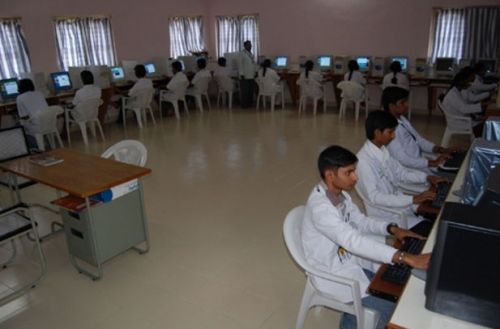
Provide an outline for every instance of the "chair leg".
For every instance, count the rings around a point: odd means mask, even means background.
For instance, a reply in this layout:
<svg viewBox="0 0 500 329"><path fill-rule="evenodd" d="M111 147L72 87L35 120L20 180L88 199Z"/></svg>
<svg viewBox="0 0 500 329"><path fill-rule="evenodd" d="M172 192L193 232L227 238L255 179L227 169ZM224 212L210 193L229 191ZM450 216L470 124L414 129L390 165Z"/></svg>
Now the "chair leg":
<svg viewBox="0 0 500 329"><path fill-rule="evenodd" d="M355 103L355 117L356 121L357 121L359 117L360 103L361 102L357 101Z"/></svg>
<svg viewBox="0 0 500 329"><path fill-rule="evenodd" d="M259 103L261 102L259 102L261 98L261 94L258 94L257 99L256 110L259 110Z"/></svg>
<svg viewBox="0 0 500 329"><path fill-rule="evenodd" d="M38 149L41 151L45 151L45 145L43 135L39 134L35 134L35 137Z"/></svg>
<svg viewBox="0 0 500 329"><path fill-rule="evenodd" d="M124 105L122 105L122 114L123 126L125 130L126 128L126 111Z"/></svg>
<svg viewBox="0 0 500 329"><path fill-rule="evenodd" d="M441 146L446 147L450 146L449 145L449 142L451 137L451 133L449 129L447 128L446 128L441 142Z"/></svg>
<svg viewBox="0 0 500 329"><path fill-rule="evenodd" d="M55 148L55 143L54 136L52 132L51 132L47 134L46 134L49 144L50 148L53 149Z"/></svg>
<svg viewBox="0 0 500 329"><path fill-rule="evenodd" d="M324 98L324 95L322 99L323 105L323 112L326 113L327 109L325 96Z"/></svg>
<svg viewBox="0 0 500 329"><path fill-rule="evenodd" d="M89 124L89 128L93 137L96 138L96 129L94 121L89 121L88 124Z"/></svg>
<svg viewBox="0 0 500 329"><path fill-rule="evenodd" d="M98 119L96 119L95 123L97 126L101 136L103 142L105 139L102 127Z"/></svg>
<svg viewBox="0 0 500 329"><path fill-rule="evenodd" d="M318 100L315 98L313 98L313 115L315 116L317 112L317 108Z"/></svg>
<svg viewBox="0 0 500 329"><path fill-rule="evenodd" d="M203 113L203 104L202 95L200 94L198 95L196 95L195 98L197 104L201 113Z"/></svg>
<svg viewBox="0 0 500 329"><path fill-rule="evenodd" d="M142 120L141 116L142 118L142 111L139 109L134 109L133 111L135 114L138 124L139 128L143 128Z"/></svg>
<svg viewBox="0 0 500 329"><path fill-rule="evenodd" d="M232 92L228 92L228 99L229 105L228 105L230 110L232 110L232 100L233 96Z"/></svg>
<svg viewBox="0 0 500 329"><path fill-rule="evenodd" d="M68 114L66 110L65 115L65 119L66 131L67 135L68 145L71 146L70 133L70 124Z"/></svg>
<svg viewBox="0 0 500 329"><path fill-rule="evenodd" d="M305 286L303 295L298 314L297 319L296 325L295 329L303 329L304 324L307 314L309 310L312 298L314 294L314 289L309 281L309 278L308 278Z"/></svg>
<svg viewBox="0 0 500 329"><path fill-rule="evenodd" d="M179 108L178 104L178 100L174 100L172 103L172 105L173 105L176 118L178 120L180 119Z"/></svg>
<svg viewBox="0 0 500 329"><path fill-rule="evenodd" d="M86 126L85 122L78 122L78 124L80 128L82 136L85 146L88 146L88 138L87 133Z"/></svg>
<svg viewBox="0 0 500 329"><path fill-rule="evenodd" d="M58 131L56 130L54 130L54 134L56 138L56 139L58 142L60 147L63 148L64 146L64 145Z"/></svg>
<svg viewBox="0 0 500 329"><path fill-rule="evenodd" d="M275 103L276 95L274 95L270 96L271 100L270 99L271 106L270 104L271 108L271 112L274 112L275 107Z"/></svg>
<svg viewBox="0 0 500 329"><path fill-rule="evenodd" d="M208 109L210 112L211 108L210 100L208 94L208 93L206 93L202 94L206 97Z"/></svg>
<svg viewBox="0 0 500 329"><path fill-rule="evenodd" d="M156 120L155 122L154 114L150 105L149 107L148 105L147 110L149 110L149 113L152 119L154 125L156 125Z"/></svg>
<svg viewBox="0 0 500 329"><path fill-rule="evenodd" d="M281 95L281 100L282 100L281 104L282 106L282 110L284 110L285 106L284 90L282 88Z"/></svg>

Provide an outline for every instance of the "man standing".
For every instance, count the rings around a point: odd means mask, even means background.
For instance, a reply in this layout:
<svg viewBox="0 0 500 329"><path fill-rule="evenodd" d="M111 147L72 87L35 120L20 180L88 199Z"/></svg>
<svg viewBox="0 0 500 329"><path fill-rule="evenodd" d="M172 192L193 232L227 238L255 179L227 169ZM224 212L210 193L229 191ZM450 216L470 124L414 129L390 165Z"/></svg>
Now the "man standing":
<svg viewBox="0 0 500 329"><path fill-rule="evenodd" d="M240 79L241 101L241 105L243 108L247 108L252 107L254 90L255 66L254 56L251 52L252 45L250 41L248 40L244 42L244 50L240 53L240 57L238 63L238 68Z"/></svg>

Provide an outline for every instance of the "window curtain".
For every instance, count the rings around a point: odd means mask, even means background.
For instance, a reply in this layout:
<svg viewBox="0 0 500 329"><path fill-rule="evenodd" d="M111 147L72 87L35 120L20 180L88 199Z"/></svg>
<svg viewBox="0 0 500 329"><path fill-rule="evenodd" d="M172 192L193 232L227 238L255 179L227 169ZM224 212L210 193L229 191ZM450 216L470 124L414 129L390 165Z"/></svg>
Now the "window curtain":
<svg viewBox="0 0 500 329"><path fill-rule="evenodd" d="M27 45L21 28L20 19L16 18L4 19L0 20L0 78L3 79L17 77L19 73L31 71L31 64Z"/></svg>
<svg viewBox="0 0 500 329"><path fill-rule="evenodd" d="M489 58L496 58L499 49L500 29L500 7L471 7L473 8L450 9L441 9L437 12L431 58L433 63L437 57L453 57L459 60L462 58L472 59Z"/></svg>
<svg viewBox="0 0 500 329"><path fill-rule="evenodd" d="M243 16L217 16L217 56L223 56L224 53L241 51L243 48L243 42L247 40L251 41L252 45L252 52L256 61L260 52L260 46L258 22L258 15L245 15Z"/></svg>
<svg viewBox="0 0 500 329"><path fill-rule="evenodd" d="M110 21L108 17L82 17L80 18L66 18L56 19L55 23L57 47L58 58L60 67L65 70L72 66L103 65L114 66L116 63L116 57Z"/></svg>
<svg viewBox="0 0 500 329"><path fill-rule="evenodd" d="M190 52L200 52L205 50L203 35L203 21L201 16L197 17L173 17L169 18L170 51L170 55L172 58L176 58L180 56L188 56L193 54Z"/></svg>

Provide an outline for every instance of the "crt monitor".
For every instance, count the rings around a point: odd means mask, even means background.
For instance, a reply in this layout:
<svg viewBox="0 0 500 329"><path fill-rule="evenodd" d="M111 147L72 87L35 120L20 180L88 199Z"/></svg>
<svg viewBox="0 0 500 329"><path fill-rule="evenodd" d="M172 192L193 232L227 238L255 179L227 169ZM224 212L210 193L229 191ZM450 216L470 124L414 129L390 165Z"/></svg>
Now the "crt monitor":
<svg viewBox="0 0 500 329"><path fill-rule="evenodd" d="M495 73L496 65L496 61L493 59L481 59L477 61L480 62L484 64L486 68L487 73Z"/></svg>
<svg viewBox="0 0 500 329"><path fill-rule="evenodd" d="M113 82L118 81L125 79L125 73L122 67L118 66L114 66L116 67L111 67L112 78Z"/></svg>
<svg viewBox="0 0 500 329"><path fill-rule="evenodd" d="M391 63L397 61L401 64L401 67L403 72L407 72L408 70L408 57L400 56L396 56L391 58Z"/></svg>
<svg viewBox="0 0 500 329"><path fill-rule="evenodd" d="M332 56L328 55L321 55L317 57L317 63L318 69L323 70L328 70L332 68L332 64L333 60L332 61Z"/></svg>
<svg viewBox="0 0 500 329"><path fill-rule="evenodd" d="M280 55L281 56L276 56L275 59L274 63L276 68L279 69L284 69L288 67L288 56L284 56Z"/></svg>
<svg viewBox="0 0 500 329"><path fill-rule="evenodd" d="M156 69L154 63L145 63L144 66L146 70L146 74L149 75L154 75L156 73Z"/></svg>
<svg viewBox="0 0 500 329"><path fill-rule="evenodd" d="M438 73L452 73L454 69L455 59L453 58L436 58L435 65L435 71Z"/></svg>
<svg viewBox="0 0 500 329"><path fill-rule="evenodd" d="M69 73L66 71L62 71L64 72L57 72L51 73L51 77L55 92L70 90L72 89L72 84Z"/></svg>
<svg viewBox="0 0 500 329"><path fill-rule="evenodd" d="M370 68L370 57L366 56L357 56L356 59L358 65L361 72L368 72Z"/></svg>
<svg viewBox="0 0 500 329"><path fill-rule="evenodd" d="M0 80L0 89L1 95L3 100L12 99L16 98L19 93L17 79L15 78L10 78L12 79L8 79Z"/></svg>

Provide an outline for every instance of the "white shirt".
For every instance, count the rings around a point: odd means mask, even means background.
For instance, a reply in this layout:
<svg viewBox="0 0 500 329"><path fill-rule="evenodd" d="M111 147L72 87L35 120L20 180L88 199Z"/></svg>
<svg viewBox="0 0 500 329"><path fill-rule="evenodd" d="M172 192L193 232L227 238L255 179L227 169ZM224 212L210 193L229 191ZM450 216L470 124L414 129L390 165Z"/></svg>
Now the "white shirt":
<svg viewBox="0 0 500 329"><path fill-rule="evenodd" d="M349 79L350 72L347 72L344 76L344 80L347 81L353 81L358 83L364 86L365 84L366 86L366 79L362 73L358 71L353 71L352 74L351 79Z"/></svg>
<svg viewBox="0 0 500 329"><path fill-rule="evenodd" d="M395 85L392 81L394 77L394 73L390 73L385 75L383 79L382 85L382 89L384 89L388 87L398 87L402 88L406 90L409 90L409 82L408 77L404 74L403 74L399 72L397 74L396 72L396 77L397 81Z"/></svg>
<svg viewBox="0 0 500 329"><path fill-rule="evenodd" d="M447 113L455 116L464 117L470 117L471 114L478 113L482 112L481 103L468 104L466 100L465 100L460 92L455 86L448 91L443 100L442 104L443 110ZM457 130L463 130L468 128L466 122L454 120L449 120L447 124L449 128ZM480 123L479 121L475 121L473 120L471 124L476 125Z"/></svg>
<svg viewBox="0 0 500 329"><path fill-rule="evenodd" d="M173 76L167 85L167 89L175 93L178 93L182 88L186 88L188 86L189 82L185 74L181 71L179 71Z"/></svg>
<svg viewBox="0 0 500 329"><path fill-rule="evenodd" d="M199 84L205 79L211 79L212 77L210 71L206 69L202 69L195 74L191 82L193 84L194 88L203 87Z"/></svg>
<svg viewBox="0 0 500 329"><path fill-rule="evenodd" d="M98 86L91 84L93 85L85 85L76 92L72 102L75 106L82 102L87 100L90 99L100 99L101 97L101 88Z"/></svg>
<svg viewBox="0 0 500 329"><path fill-rule="evenodd" d="M471 91L474 93L478 94L484 92L489 92L494 90L498 86L495 84L485 84L480 76L476 74L475 78L470 87Z"/></svg>
<svg viewBox="0 0 500 329"><path fill-rule="evenodd" d="M372 204L403 211L406 215L408 220L408 226L400 221L399 216L393 213L373 207L369 205L365 205L368 216L375 217L387 222L397 222L400 227L407 228L416 225L421 219L413 214L416 209L413 204L413 196L405 195L399 186L405 183L426 183L427 175L421 171L405 168L395 159L391 156L388 150L383 145L380 149L370 141L368 139L357 154L359 161L357 167L358 182L357 187L364 196Z"/></svg>
<svg viewBox="0 0 500 329"><path fill-rule="evenodd" d="M255 69L255 62L253 56L253 54L245 49L245 50L241 51L238 62L238 70L239 76L243 76L245 80L246 79L254 79L256 70Z"/></svg>
<svg viewBox="0 0 500 329"><path fill-rule="evenodd" d="M133 87L129 90L128 95L131 96L135 96L137 93L137 91L145 89L151 89L153 88L153 84L151 79L145 78L141 78L137 80Z"/></svg>
<svg viewBox="0 0 500 329"><path fill-rule="evenodd" d="M301 93L304 92L308 95L314 97L322 97L323 93L322 84L323 77L320 73L313 71L308 71L308 77L306 77L305 72L301 73L296 83L301 86ZM306 88L303 92L302 88ZM311 81L313 83L306 83Z"/></svg>
<svg viewBox="0 0 500 329"><path fill-rule="evenodd" d="M305 71L301 73L297 82L299 85L299 81L309 79L316 81L321 83L323 81L323 77L319 72L313 71L312 70L308 72L308 76L306 79Z"/></svg>
<svg viewBox="0 0 500 329"><path fill-rule="evenodd" d="M232 77L237 76L237 72L232 71L229 67L226 66L226 67L219 66L215 68L214 73L214 77L221 76L225 76Z"/></svg>
<svg viewBox="0 0 500 329"><path fill-rule="evenodd" d="M258 72L258 78L261 82L265 91L269 92L273 91L277 91L281 90L281 86L279 85L280 79L280 77L274 69L268 68L266 70L266 74L264 77L263 73L263 69L261 68Z"/></svg>
<svg viewBox="0 0 500 329"><path fill-rule="evenodd" d="M41 92L37 91L29 91L21 94L16 98L16 102L18 113L21 118L26 116L31 117L33 114L46 109L48 105L44 96Z"/></svg>
<svg viewBox="0 0 500 329"><path fill-rule="evenodd" d="M378 221L365 216L352 201L348 193L342 192L344 201L335 206L329 197L326 187L323 182L313 189L307 201L302 230L302 244L306 260L310 265L319 270L359 281L361 297L367 296L366 291L369 281L361 269L365 268L372 271L376 271L379 265L374 263L391 263L396 249L370 238L365 234L387 235L387 223ZM317 288L339 300L346 303L352 301L352 295L350 288L336 283L312 276L313 282Z"/></svg>
<svg viewBox="0 0 500 329"><path fill-rule="evenodd" d="M431 142L424 138L416 131L408 120L404 116L400 116L396 130L396 135L395 139L391 141L387 147L390 153L390 155L400 162L404 166L410 168L423 170L428 168L428 160L422 156L422 152L431 153L435 145Z"/></svg>

